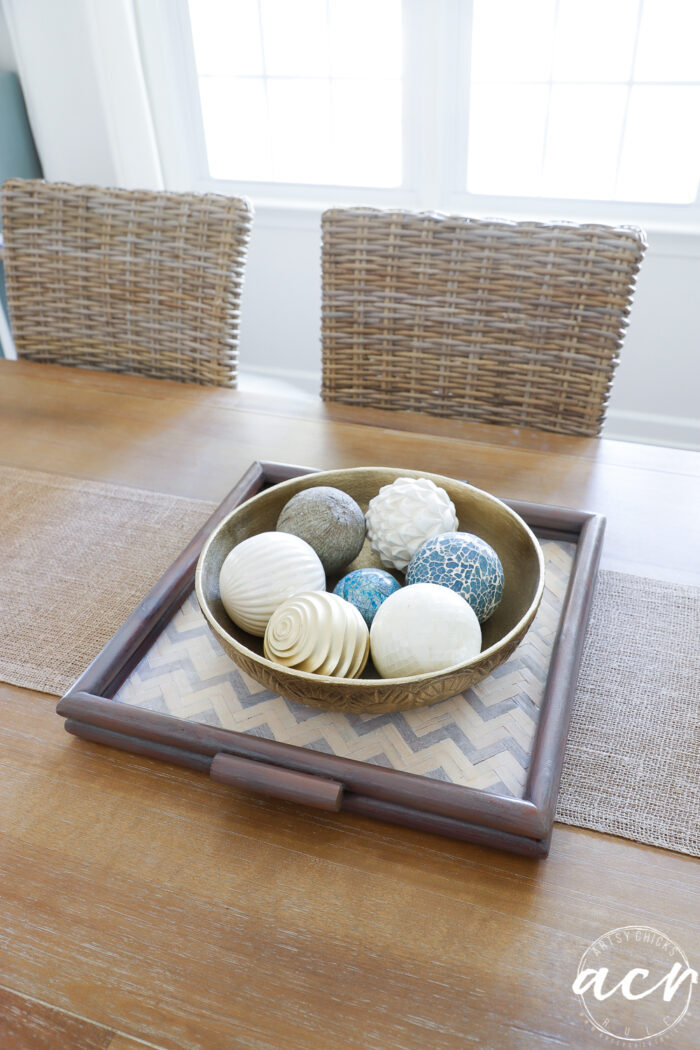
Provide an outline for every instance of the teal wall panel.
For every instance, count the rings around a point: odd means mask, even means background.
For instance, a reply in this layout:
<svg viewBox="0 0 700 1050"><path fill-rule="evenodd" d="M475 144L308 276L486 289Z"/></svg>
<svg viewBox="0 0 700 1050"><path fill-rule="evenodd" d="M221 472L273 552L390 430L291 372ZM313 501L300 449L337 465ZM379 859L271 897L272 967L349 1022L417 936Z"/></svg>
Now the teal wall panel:
<svg viewBox="0 0 700 1050"><path fill-rule="evenodd" d="M15 72L0 72L0 183L11 177L37 178L42 176L42 169L29 122L19 80ZM0 303L7 314L3 266L0 263Z"/></svg>

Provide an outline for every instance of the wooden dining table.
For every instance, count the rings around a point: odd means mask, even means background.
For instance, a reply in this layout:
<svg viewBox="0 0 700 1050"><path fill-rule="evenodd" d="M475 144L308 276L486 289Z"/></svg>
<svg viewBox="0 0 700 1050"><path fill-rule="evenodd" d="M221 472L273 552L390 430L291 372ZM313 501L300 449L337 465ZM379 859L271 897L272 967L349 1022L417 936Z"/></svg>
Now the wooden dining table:
<svg viewBox="0 0 700 1050"><path fill-rule="evenodd" d="M537 861L349 815L310 810L228 788L192 771L73 739L55 713L56 697L0 683L0 1047L61 1049L330 1048L600 1048L606 1038L588 1024L571 987L582 951L606 931L634 923L655 927L682 946L696 968L700 962L700 866L695 858L556 823L548 859ZM0 463L219 502L253 460L281 461L327 469L367 464L414 468L460 477L500 497L594 510L608 516L602 567L684 583L699 583L700 452L567 436L339 405L262 387L232 391L24 362L0 361ZM700 1046L699 993L668 1045L687 1049Z"/></svg>

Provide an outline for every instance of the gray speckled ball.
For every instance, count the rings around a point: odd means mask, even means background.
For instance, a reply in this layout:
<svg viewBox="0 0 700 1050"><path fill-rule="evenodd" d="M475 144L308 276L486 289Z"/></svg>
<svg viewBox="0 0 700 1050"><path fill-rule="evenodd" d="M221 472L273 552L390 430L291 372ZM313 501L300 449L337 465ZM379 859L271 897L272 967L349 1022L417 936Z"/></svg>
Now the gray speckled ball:
<svg viewBox="0 0 700 1050"><path fill-rule="evenodd" d="M327 486L317 486L298 493L289 500L280 513L276 526L277 530L293 534L305 540L317 553L329 578L336 575L360 553L365 537L365 518L358 504L346 493L336 488Z"/></svg>

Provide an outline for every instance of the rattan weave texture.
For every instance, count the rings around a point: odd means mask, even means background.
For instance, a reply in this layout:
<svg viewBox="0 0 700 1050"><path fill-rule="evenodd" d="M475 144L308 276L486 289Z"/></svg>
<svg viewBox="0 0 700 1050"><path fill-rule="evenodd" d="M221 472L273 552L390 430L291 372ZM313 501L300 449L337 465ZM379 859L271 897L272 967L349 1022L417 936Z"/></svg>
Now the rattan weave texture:
<svg viewBox="0 0 700 1050"><path fill-rule="evenodd" d="M439 214L359 208L330 209L323 214L322 397L329 400L590 436L600 432L627 322L636 278L646 245L644 234L635 227L481 220Z"/></svg>
<svg viewBox="0 0 700 1050"><path fill-rule="evenodd" d="M236 386L240 295L253 210L247 200L216 195L109 189L13 178L2 185L2 208L8 302L18 356L31 360L228 387Z"/></svg>

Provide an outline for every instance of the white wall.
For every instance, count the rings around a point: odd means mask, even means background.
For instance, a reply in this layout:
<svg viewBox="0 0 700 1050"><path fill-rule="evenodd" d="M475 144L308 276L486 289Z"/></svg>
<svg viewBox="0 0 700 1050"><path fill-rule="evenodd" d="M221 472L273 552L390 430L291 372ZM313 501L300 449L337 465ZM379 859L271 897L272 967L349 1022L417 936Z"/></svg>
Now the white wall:
<svg viewBox="0 0 700 1050"><path fill-rule="evenodd" d="M320 211L301 211L258 208L254 219L242 303L240 341L240 368L264 374L272 374L292 381L314 393L320 390L320 308L321 304L320 263Z"/></svg>
<svg viewBox="0 0 700 1050"><path fill-rule="evenodd" d="M0 71L7 72L17 70L16 60L12 46L6 20L1 5L0 7Z"/></svg>
<svg viewBox="0 0 700 1050"><path fill-rule="evenodd" d="M635 300L612 395L605 432L607 436L700 448L700 237L693 235L654 233L648 235L649 247L640 272Z"/></svg>

